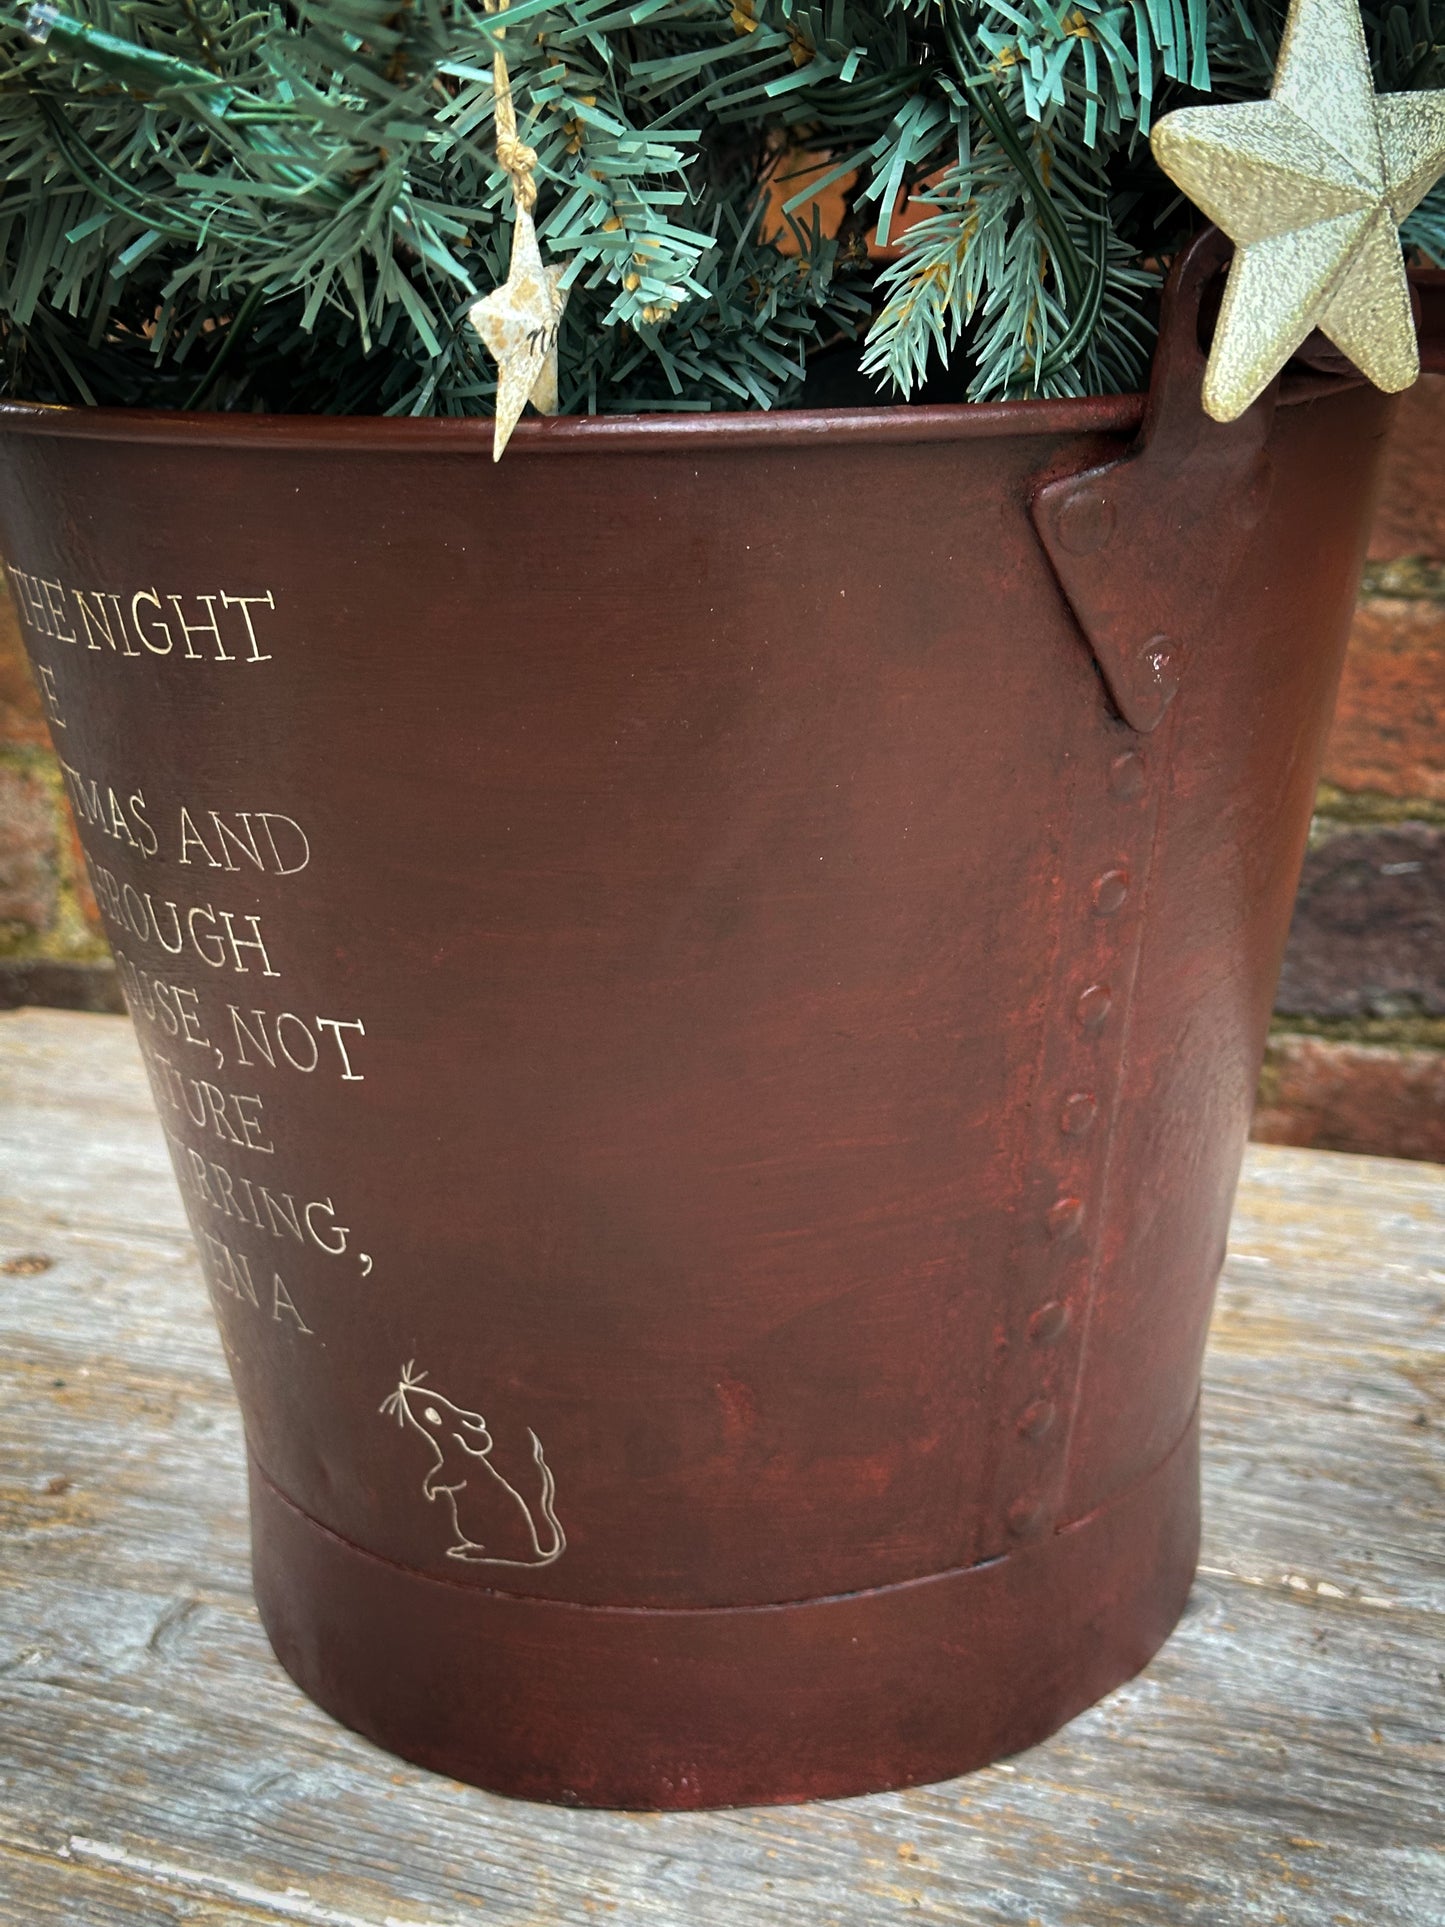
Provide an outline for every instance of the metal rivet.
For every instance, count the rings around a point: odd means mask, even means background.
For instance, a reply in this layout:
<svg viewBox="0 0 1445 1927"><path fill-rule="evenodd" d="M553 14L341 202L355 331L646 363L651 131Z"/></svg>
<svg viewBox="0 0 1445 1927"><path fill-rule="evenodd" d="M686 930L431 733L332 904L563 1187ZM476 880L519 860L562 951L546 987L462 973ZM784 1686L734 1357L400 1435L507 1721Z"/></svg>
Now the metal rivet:
<svg viewBox="0 0 1445 1927"><path fill-rule="evenodd" d="M1017 1431L1022 1437L1032 1440L1042 1440L1052 1429L1057 1417L1057 1409L1053 1402L1043 1398L1027 1407L1017 1420Z"/></svg>
<svg viewBox="0 0 1445 1927"><path fill-rule="evenodd" d="M1112 1004L1112 995L1107 985L1100 983L1095 983L1086 988L1079 997L1076 1006L1076 1016L1079 1023L1085 1030L1096 1030L1107 1020Z"/></svg>
<svg viewBox="0 0 1445 1927"><path fill-rule="evenodd" d="M1069 1306L1060 1301L1049 1301L1035 1311L1029 1323L1029 1336L1033 1342L1046 1345L1054 1343L1063 1336L1070 1322Z"/></svg>
<svg viewBox="0 0 1445 1927"><path fill-rule="evenodd" d="M1109 788L1115 796L1127 799L1137 796L1143 790L1146 774L1145 760L1138 752L1128 751L1118 756L1111 766L1109 774Z"/></svg>
<svg viewBox="0 0 1445 1927"><path fill-rule="evenodd" d="M1267 451L1261 451L1255 462L1250 478L1242 489L1235 495L1234 508L1237 523L1243 529L1252 530L1262 521L1269 507L1274 488L1275 470L1273 461Z"/></svg>
<svg viewBox="0 0 1445 1927"><path fill-rule="evenodd" d="M1045 1521L1045 1508L1042 1502L1028 1497L1017 1499L1009 1508L1006 1517L1008 1528L1015 1536L1024 1537L1036 1533Z"/></svg>
<svg viewBox="0 0 1445 1927"><path fill-rule="evenodd" d="M1091 1093L1084 1091L1077 1091L1068 1096L1062 1107L1060 1117L1060 1128L1066 1136L1076 1137L1086 1134L1094 1122L1097 1114L1097 1101Z"/></svg>
<svg viewBox="0 0 1445 1927"><path fill-rule="evenodd" d="M1073 555L1084 555L1093 553L1105 545L1113 534L1117 518L1117 511L1112 500L1091 488L1073 494L1058 511L1056 526L1057 539L1063 548Z"/></svg>
<svg viewBox="0 0 1445 1927"><path fill-rule="evenodd" d="M1072 1196L1062 1196L1052 1205L1046 1215L1045 1222L1050 1237L1059 1239L1076 1235L1083 1224L1084 1208L1082 1200Z"/></svg>
<svg viewBox="0 0 1445 1927"><path fill-rule="evenodd" d="M1158 726L1178 690L1181 680L1175 645L1170 637L1160 632L1149 639L1141 653L1141 666L1145 679L1133 693L1131 717L1137 728L1146 732Z"/></svg>
<svg viewBox="0 0 1445 1927"><path fill-rule="evenodd" d="M1093 888L1093 901L1095 912L1102 916L1112 915L1121 907L1128 895L1130 878L1125 868L1116 868L1105 872L1096 879Z"/></svg>

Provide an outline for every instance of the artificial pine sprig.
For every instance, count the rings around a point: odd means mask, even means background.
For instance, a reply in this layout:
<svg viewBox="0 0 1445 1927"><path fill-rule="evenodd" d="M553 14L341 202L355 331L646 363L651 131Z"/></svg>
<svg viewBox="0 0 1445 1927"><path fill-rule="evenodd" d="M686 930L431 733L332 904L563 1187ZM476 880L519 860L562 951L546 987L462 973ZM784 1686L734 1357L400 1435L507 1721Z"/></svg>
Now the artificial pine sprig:
<svg viewBox="0 0 1445 1927"><path fill-rule="evenodd" d="M559 367L564 411L765 407L805 400L843 355L862 363L854 400L965 392L973 397L1104 392L1137 386L1148 365L1160 268L1193 219L1148 156L1147 129L1169 106L1267 93L1285 7L1270 0L524 0L506 11L506 49L521 138L536 152L537 232L570 286ZM488 414L495 372L465 320L469 305L506 275L511 190L491 144L497 20L476 0L50 0L0 31L0 339L6 392L48 401L310 411ZM1381 91L1445 85L1445 0L1364 6ZM1436 189L1406 226L1407 244L1445 259L1445 192ZM847 219L830 233L817 196L846 183ZM870 229L899 252L880 264L862 244Z"/></svg>

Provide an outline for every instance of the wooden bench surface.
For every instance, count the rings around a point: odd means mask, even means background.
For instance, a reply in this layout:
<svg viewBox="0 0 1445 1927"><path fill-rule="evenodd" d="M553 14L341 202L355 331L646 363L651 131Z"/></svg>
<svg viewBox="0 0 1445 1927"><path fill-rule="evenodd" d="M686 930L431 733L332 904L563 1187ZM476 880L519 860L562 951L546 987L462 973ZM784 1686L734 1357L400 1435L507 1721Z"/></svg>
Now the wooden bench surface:
<svg viewBox="0 0 1445 1927"><path fill-rule="evenodd" d="M954 1927L1438 1927L1445 1918L1445 1168L1254 1147L1246 1165L1205 1379L1205 1551L1186 1622L1144 1676L1039 1748L986 1772L924 1790L828 1804L663 1817L562 1811L496 1798L407 1767L333 1724L296 1691L272 1659L249 1597L240 1424L137 1054L123 1019L33 1011L0 1016L0 1920L30 1927L172 1923L315 1923L317 1927L602 1927L873 1927L942 1921Z"/></svg>

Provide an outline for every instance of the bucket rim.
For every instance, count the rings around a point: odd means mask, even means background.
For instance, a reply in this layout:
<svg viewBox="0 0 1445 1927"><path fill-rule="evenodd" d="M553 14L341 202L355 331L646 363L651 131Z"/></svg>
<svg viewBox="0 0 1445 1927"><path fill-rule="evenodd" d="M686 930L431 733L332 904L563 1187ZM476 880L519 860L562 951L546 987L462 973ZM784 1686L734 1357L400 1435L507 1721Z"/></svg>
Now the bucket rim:
<svg viewBox="0 0 1445 1927"><path fill-rule="evenodd" d="M508 444L509 458L556 454L659 453L737 448L923 444L1004 438L1134 434L1143 422L1146 397L1135 393L1114 396L831 409L538 417L521 421ZM75 406L4 400L0 402L0 432L73 440L325 452L430 453L491 458L492 417L405 417L203 412Z"/></svg>
<svg viewBox="0 0 1445 1927"><path fill-rule="evenodd" d="M530 417L518 423L507 449L523 456L669 452L725 449L927 444L1018 438L1134 437L1144 424L1150 397L1141 391L1114 395L944 404L716 413L673 411L628 415ZM0 431L72 440L329 453L368 452L489 456L493 417L416 417L216 412L76 406L0 399ZM1279 384L1279 405L1312 402L1360 387L1363 377L1291 366Z"/></svg>

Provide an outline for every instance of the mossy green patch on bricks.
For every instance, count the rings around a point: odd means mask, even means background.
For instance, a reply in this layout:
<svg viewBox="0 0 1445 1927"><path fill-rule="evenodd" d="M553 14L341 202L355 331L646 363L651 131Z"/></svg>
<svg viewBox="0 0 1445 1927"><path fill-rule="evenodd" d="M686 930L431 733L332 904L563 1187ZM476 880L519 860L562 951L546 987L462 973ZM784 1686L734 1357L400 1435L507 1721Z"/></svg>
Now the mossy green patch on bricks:
<svg viewBox="0 0 1445 1927"><path fill-rule="evenodd" d="M61 772L52 753L37 746L0 747L0 959L100 962L108 958L108 950L88 901L88 888L71 825Z"/></svg>

